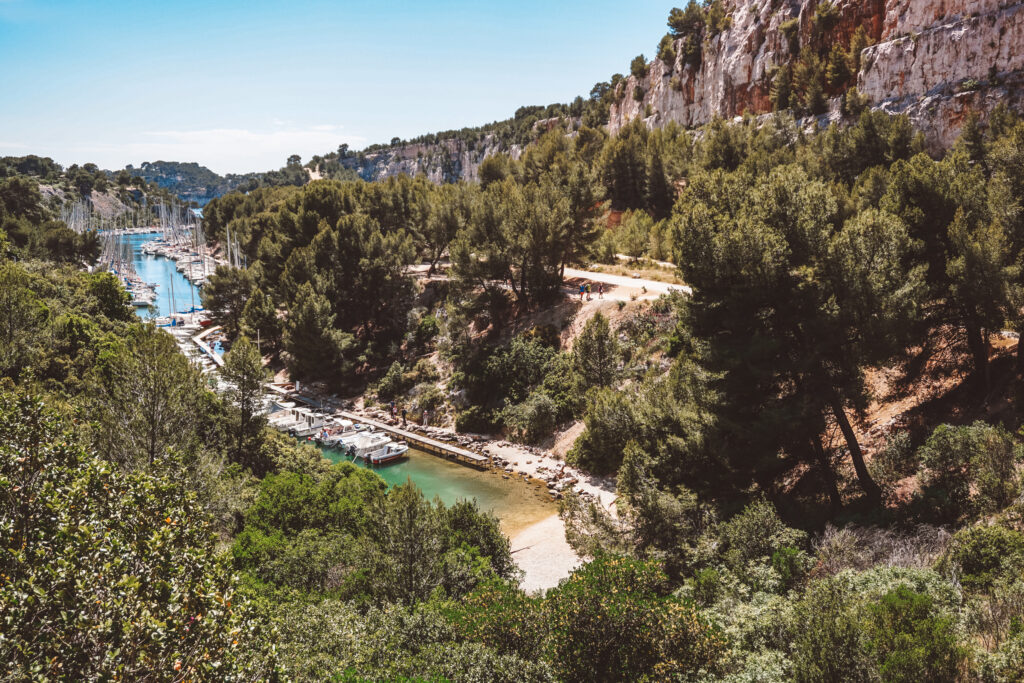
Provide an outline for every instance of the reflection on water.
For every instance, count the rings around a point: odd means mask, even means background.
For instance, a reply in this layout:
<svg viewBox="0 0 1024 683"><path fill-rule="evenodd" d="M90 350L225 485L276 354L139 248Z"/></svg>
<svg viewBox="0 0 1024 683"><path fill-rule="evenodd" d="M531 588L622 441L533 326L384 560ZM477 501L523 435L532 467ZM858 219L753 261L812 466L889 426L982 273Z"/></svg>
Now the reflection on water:
<svg viewBox="0 0 1024 683"><path fill-rule="evenodd" d="M372 468L390 485L401 484L411 479L424 493L428 499L438 498L449 505L461 499L475 499L481 509L491 511L499 518L504 532L508 535L556 513L557 508L543 486L531 485L519 478L504 479L500 470L483 471L451 462L436 456L410 449L408 457L394 464ZM333 462L347 460L341 452L322 448L322 454Z"/></svg>
<svg viewBox="0 0 1024 683"><path fill-rule="evenodd" d="M201 306L198 288L191 284L176 268L176 262L165 257L143 254L140 248L143 244L157 238L159 233L123 235L122 240L131 245L134 257L134 263L137 273L144 281L157 285L157 297L154 303L155 310L151 314L157 316L166 316L171 313L170 300L170 290L173 283L174 312L186 312L194 306ZM150 313L145 307L137 307L136 312L142 317L149 317Z"/></svg>

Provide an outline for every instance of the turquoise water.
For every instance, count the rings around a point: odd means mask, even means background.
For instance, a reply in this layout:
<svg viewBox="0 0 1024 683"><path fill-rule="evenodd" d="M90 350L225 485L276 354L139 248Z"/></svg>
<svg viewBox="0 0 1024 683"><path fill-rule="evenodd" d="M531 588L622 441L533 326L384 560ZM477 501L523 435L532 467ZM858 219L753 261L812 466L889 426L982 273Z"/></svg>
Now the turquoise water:
<svg viewBox="0 0 1024 683"><path fill-rule="evenodd" d="M503 472L496 470L483 471L455 463L436 456L410 449L408 457L396 463L371 468L391 486L411 480L422 490L428 499L438 498L447 505L463 499L475 499L481 509L493 512L501 521L504 531L508 534L555 514L556 508L545 488L530 484L518 477L503 478ZM321 449L324 456L333 462L348 461L340 452L330 449ZM358 465L366 467L360 460Z"/></svg>
<svg viewBox="0 0 1024 683"><path fill-rule="evenodd" d="M543 486L539 488L517 477L503 478L503 472L493 470L481 471L411 449L408 457L396 463L371 468L391 486L412 480L431 501L436 497L448 505L464 499L475 499L480 508L495 513L507 535L555 514L556 508ZM199 291L179 273L173 260L141 253L141 246L158 236L154 233L123 236L133 249L135 269L143 280L158 285L154 312L138 307L137 314L144 318L152 315L165 316L171 313L169 281L173 281L175 313L188 311L193 305L200 306ZM323 455L334 463L346 459L340 452L322 448ZM359 461L360 466L368 466Z"/></svg>
<svg viewBox="0 0 1024 683"><path fill-rule="evenodd" d="M121 239L131 245L134 256L134 265L139 276L145 281L157 285L157 297L154 303L155 310L151 312L143 307L137 307L136 311L139 316L145 318L151 316L166 316L171 314L170 296L171 282L173 282L174 298L174 312L186 312L194 306L201 306L198 288L193 285L180 273L176 270L176 261L158 256L143 254L140 248L143 244L156 238L158 233L125 235Z"/></svg>

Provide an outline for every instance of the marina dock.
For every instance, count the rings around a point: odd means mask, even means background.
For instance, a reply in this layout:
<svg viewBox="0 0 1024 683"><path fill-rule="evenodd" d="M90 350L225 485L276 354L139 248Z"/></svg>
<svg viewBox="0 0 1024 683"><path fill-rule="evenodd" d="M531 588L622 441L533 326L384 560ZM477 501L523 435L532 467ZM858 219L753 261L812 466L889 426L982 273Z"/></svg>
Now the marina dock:
<svg viewBox="0 0 1024 683"><path fill-rule="evenodd" d="M483 469L489 468L490 462L488 457L418 434L360 415L339 410L336 414L353 421L369 425L407 443L409 446L436 456L458 461L463 464Z"/></svg>
<svg viewBox="0 0 1024 683"><path fill-rule="evenodd" d="M412 448L479 469L488 469L491 465L490 458L457 446L388 424L372 418L327 405L324 401L303 395L294 391L291 386L285 387L268 382L265 386L276 399L286 399L292 401L297 401L331 415L367 425L379 431L386 432L395 439L405 442Z"/></svg>

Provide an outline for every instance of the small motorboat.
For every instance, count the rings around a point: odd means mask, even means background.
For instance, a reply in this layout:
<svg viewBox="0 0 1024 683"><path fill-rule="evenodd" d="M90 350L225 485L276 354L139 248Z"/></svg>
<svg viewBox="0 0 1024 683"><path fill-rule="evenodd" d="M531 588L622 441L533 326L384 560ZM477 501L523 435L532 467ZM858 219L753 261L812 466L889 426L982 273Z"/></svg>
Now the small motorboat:
<svg viewBox="0 0 1024 683"><path fill-rule="evenodd" d="M369 460L371 455L384 452L387 446L393 442L387 434L380 432L364 432L353 437L347 443L343 440L345 447L343 450L345 454L351 457Z"/></svg>
<svg viewBox="0 0 1024 683"><path fill-rule="evenodd" d="M368 461L374 465L381 465L390 463L401 459L405 456L409 449L408 444L393 442L384 447L383 451L374 453L368 457Z"/></svg>

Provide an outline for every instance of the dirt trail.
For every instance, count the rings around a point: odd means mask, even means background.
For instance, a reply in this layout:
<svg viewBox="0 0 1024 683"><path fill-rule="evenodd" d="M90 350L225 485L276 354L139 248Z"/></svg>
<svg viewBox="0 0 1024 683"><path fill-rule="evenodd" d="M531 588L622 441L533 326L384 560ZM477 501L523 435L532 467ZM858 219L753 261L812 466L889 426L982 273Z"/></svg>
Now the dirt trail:
<svg viewBox="0 0 1024 683"><path fill-rule="evenodd" d="M692 294L692 289L685 285L679 285L652 280L615 275L583 270L568 267L563 270L566 278L588 280L594 282L600 282L614 286L620 290L614 293L616 297L623 296L630 297L636 293L638 299L652 299L664 294L679 291L688 294ZM610 297L606 292L606 298Z"/></svg>

